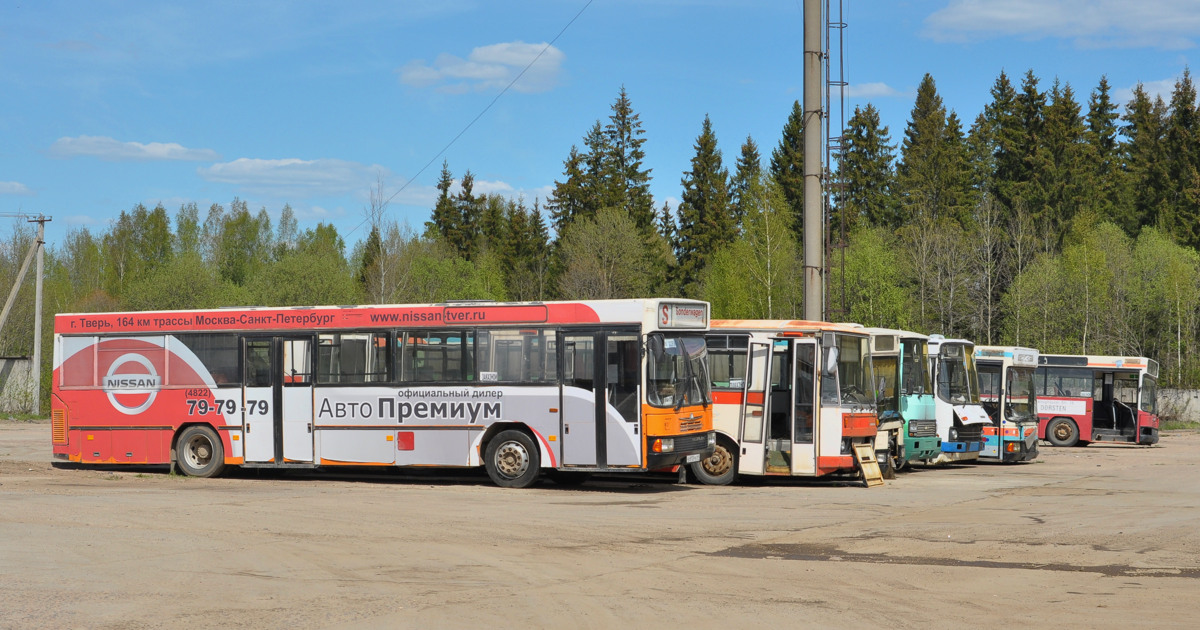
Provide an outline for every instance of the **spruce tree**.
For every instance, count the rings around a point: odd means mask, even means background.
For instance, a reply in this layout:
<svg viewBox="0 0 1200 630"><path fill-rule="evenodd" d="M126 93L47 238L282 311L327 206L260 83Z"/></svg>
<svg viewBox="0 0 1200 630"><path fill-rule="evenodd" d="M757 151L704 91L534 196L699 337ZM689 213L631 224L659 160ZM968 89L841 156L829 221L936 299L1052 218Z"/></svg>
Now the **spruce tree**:
<svg viewBox="0 0 1200 630"><path fill-rule="evenodd" d="M609 124L604 128L612 165L605 171L613 173L614 179L611 187L619 192L620 203L644 234L653 229L655 215L652 196L650 192L651 169L643 168L645 153L642 146L645 142L644 131L638 114L634 113L624 86L622 86L618 97L613 104Z"/></svg>
<svg viewBox="0 0 1200 630"><path fill-rule="evenodd" d="M1200 168L1200 125L1196 107L1197 93L1189 72L1186 68L1181 78L1176 82L1172 93L1164 140L1164 146L1168 187L1165 191L1166 197L1163 212L1158 221L1160 228L1173 236L1181 243L1193 247L1200 246L1195 236L1200 232L1200 213L1195 204L1195 174Z"/></svg>
<svg viewBox="0 0 1200 630"><path fill-rule="evenodd" d="M459 217L454 203L449 192L453 184L453 177L448 167L448 163L444 161L437 185L439 193L432 212L430 221L426 222L426 236L432 238L449 239L452 233L457 233Z"/></svg>
<svg viewBox="0 0 1200 630"><path fill-rule="evenodd" d="M835 211L835 221L844 215L847 232L852 231L861 220L871 226L885 226L896 230L901 224L893 191L894 173L893 169L894 147L890 142L888 127L881 125L879 111L868 103L865 109L856 107L854 114L848 121L842 153L838 158L838 183L841 190Z"/></svg>
<svg viewBox="0 0 1200 630"><path fill-rule="evenodd" d="M1035 183L1034 196L1044 201L1043 222L1052 230L1060 244L1068 223L1085 203L1089 204L1093 201L1087 164L1086 143L1086 130L1079 105L1069 84L1063 86L1056 80L1047 94L1048 102L1044 108L1042 135L1037 151L1036 169L1032 174Z"/></svg>
<svg viewBox="0 0 1200 630"><path fill-rule="evenodd" d="M679 212L677 259L679 263L681 285L686 295L699 295L698 282L710 256L719 248L733 241L736 235L734 218L729 196L729 172L722 164L722 158L709 116L706 115L699 135L694 146L695 154L691 161L691 169L685 172L681 182L683 189Z"/></svg>
<svg viewBox="0 0 1200 630"><path fill-rule="evenodd" d="M1106 77L1102 77L1096 89L1091 92L1086 119L1087 158L1089 162L1089 178L1092 191L1090 195L1093 206L1101 217L1121 225L1120 197L1123 182L1120 164L1117 121L1119 117L1116 104L1110 98L1110 88ZM1128 226L1122 225L1129 235Z"/></svg>
<svg viewBox="0 0 1200 630"><path fill-rule="evenodd" d="M931 220L951 218L961 221L969 204L969 190L970 185L968 157L960 123L953 112L948 116L931 75L926 74L918 88L916 100L905 131L900 160L897 165L896 186L900 204L901 226L921 217L927 217Z"/></svg>
<svg viewBox="0 0 1200 630"><path fill-rule="evenodd" d="M798 101L794 101L792 110L785 124L779 144L772 153L770 165L770 174L780 186L794 218L794 231L797 242L803 243L802 233L804 194L804 152L803 129L803 109Z"/></svg>
<svg viewBox="0 0 1200 630"><path fill-rule="evenodd" d="M760 180L763 172L758 148L751 135L747 137L741 148L741 152L736 163L736 168L731 182L730 195L735 217L735 222L740 231L747 210L747 206L749 202L745 197L750 186Z"/></svg>
<svg viewBox="0 0 1200 630"><path fill-rule="evenodd" d="M1120 226L1130 235L1136 234L1144 225L1154 225L1165 202L1164 192L1167 188L1167 168L1163 148L1164 122L1166 106L1160 97L1152 101L1140 83L1134 88L1133 95L1126 108L1120 133L1127 139L1123 144L1122 159L1128 184L1121 205L1125 212L1121 217Z"/></svg>
<svg viewBox="0 0 1200 630"><path fill-rule="evenodd" d="M575 216L582 214L587 204L583 168L585 156L579 152L577 146L572 146L568 157L564 164L564 181L555 181L554 190L547 201L546 207L550 212L551 222L556 233L561 233L564 227L572 221Z"/></svg>

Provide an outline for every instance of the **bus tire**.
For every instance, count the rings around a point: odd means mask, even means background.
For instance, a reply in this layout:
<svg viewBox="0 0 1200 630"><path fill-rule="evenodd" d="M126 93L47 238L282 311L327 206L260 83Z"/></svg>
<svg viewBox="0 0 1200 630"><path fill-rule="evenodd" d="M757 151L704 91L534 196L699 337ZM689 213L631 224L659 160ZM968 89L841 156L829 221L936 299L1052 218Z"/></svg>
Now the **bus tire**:
<svg viewBox="0 0 1200 630"><path fill-rule="evenodd" d="M1058 417L1051 420L1046 429L1046 439L1052 445L1062 447L1068 447L1075 446L1079 441L1079 430L1075 422L1067 418Z"/></svg>
<svg viewBox="0 0 1200 630"><path fill-rule="evenodd" d="M219 475L225 468L222 442L214 430L204 425L195 425L187 428L180 434L176 446L176 462L181 471L188 476L207 478Z"/></svg>
<svg viewBox="0 0 1200 630"><path fill-rule="evenodd" d="M540 453L532 439L524 432L510 429L501 432L489 441L485 455L485 467L489 476L498 486L510 488L524 488L530 486L537 480L540 470Z"/></svg>
<svg viewBox="0 0 1200 630"><path fill-rule="evenodd" d="M721 486L730 484L736 479L738 466L737 449L725 436L719 436L712 456L688 465L694 477L703 484Z"/></svg>

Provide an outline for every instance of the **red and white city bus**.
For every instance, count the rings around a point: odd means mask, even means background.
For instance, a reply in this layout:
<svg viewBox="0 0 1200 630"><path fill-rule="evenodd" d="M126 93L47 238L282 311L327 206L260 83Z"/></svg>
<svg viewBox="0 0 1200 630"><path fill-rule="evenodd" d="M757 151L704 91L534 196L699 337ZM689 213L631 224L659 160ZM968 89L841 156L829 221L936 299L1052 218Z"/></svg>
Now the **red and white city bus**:
<svg viewBox="0 0 1200 630"><path fill-rule="evenodd" d="M162 312L62 314L56 315L52 407L52 451L55 460L103 464L173 464L190 476L214 476L226 466L312 469L318 466L483 466L498 485L521 488L533 484L543 470L559 481L579 480L591 471L644 471L699 461L714 449L704 332L708 329L708 303L688 300L650 299L535 303L472 302L416 305L228 309Z"/></svg>
<svg viewBox="0 0 1200 630"><path fill-rule="evenodd" d="M876 394L870 357L870 334L856 325L797 320L714 320L708 338L717 445L713 455L689 466L694 476L704 484L721 485L732 483L739 475L816 477L839 473L858 474L854 446L873 444L877 434Z"/></svg>
<svg viewBox="0 0 1200 630"><path fill-rule="evenodd" d="M1034 381L1039 421L1039 437L1056 446L1085 445L1094 441L1126 442L1147 445L1157 443L1159 439L1159 422L1156 397L1159 368L1157 361L1143 357L1068 355L1051 355L1041 354Z"/></svg>

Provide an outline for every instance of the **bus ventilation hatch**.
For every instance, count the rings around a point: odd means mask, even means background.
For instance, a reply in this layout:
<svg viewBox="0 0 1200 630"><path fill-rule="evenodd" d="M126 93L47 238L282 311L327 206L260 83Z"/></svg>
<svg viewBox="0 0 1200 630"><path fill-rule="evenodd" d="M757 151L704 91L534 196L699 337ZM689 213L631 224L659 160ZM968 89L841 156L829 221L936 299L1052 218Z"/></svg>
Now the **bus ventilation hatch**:
<svg viewBox="0 0 1200 630"><path fill-rule="evenodd" d="M56 444L63 444L67 443L67 432L66 428L67 412L63 409L52 410L51 416L52 426L52 441Z"/></svg>

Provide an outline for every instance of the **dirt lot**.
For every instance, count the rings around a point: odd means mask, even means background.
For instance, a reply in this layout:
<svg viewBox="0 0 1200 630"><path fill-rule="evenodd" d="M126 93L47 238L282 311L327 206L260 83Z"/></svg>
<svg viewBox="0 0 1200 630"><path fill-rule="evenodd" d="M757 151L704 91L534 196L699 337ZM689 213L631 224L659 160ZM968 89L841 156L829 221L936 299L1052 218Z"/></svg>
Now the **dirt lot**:
<svg viewBox="0 0 1200 630"><path fill-rule="evenodd" d="M258 475L250 471L210 480L171 476L160 470L61 469L50 466L48 424L0 423L0 628L464 628L469 627L644 628L947 627L952 625L1195 628L1200 618L1200 433L1167 432L1158 447L1043 448L1041 460L1020 466L980 465L913 471L872 490L841 483L789 483L716 488L674 485L668 479L609 478L571 489L546 483L529 490L503 490L476 474Z"/></svg>

